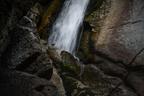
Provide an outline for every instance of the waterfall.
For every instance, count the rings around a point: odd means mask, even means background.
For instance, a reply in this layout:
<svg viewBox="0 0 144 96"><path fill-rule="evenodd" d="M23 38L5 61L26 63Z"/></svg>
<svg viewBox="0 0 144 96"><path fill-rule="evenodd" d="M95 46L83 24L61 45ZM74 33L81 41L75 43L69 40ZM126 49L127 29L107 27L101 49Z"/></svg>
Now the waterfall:
<svg viewBox="0 0 144 96"><path fill-rule="evenodd" d="M76 45L78 37L79 29L83 21L83 20L87 6L88 6L89 0L66 0L62 9L62 10L59 15L52 28L52 33L49 38L48 41L49 45L54 47L57 48L62 51L63 50L67 51L73 54L74 53L76 49Z"/></svg>

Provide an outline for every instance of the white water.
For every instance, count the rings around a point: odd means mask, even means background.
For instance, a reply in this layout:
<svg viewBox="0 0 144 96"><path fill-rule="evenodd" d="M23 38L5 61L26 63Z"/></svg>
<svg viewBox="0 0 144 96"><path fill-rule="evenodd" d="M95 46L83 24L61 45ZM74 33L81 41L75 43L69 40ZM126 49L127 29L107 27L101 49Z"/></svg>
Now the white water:
<svg viewBox="0 0 144 96"><path fill-rule="evenodd" d="M56 48L57 48L62 51L63 50L67 51L73 54L75 52L76 48L77 38L79 29L81 24L82 24L86 9L88 5L89 0L66 0L64 4L64 7L63 7L61 12L58 17L58 18L54 24L52 29L52 33L49 38L48 41L49 45L54 46Z"/></svg>

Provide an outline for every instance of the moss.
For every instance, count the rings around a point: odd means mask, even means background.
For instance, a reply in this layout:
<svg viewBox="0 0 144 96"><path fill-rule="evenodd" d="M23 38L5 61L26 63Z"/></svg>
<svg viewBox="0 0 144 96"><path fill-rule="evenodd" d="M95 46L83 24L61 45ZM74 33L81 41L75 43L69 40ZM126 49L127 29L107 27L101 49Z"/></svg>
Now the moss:
<svg viewBox="0 0 144 96"><path fill-rule="evenodd" d="M63 77L65 87L67 94L67 96L88 96L86 95L91 96L95 96L94 93L94 91L92 89L85 85L80 81L72 77L66 76Z"/></svg>
<svg viewBox="0 0 144 96"><path fill-rule="evenodd" d="M67 94L67 96L95 96L95 95L100 96L106 96L112 88L111 85L112 84L110 78L104 78L104 77L101 72L101 71L97 69L93 66L85 66L83 74L82 73L81 77L77 77L78 74L74 74L76 73L75 70L71 69L70 65L66 65L62 68L64 68L64 73L70 73L68 74L62 74L63 81Z"/></svg>
<svg viewBox="0 0 144 96"><path fill-rule="evenodd" d="M79 74L80 74L80 70L82 70L79 68L81 67L76 64L69 63L63 62L63 64L61 64L61 68L62 74L64 73L65 74L73 77L78 78Z"/></svg>

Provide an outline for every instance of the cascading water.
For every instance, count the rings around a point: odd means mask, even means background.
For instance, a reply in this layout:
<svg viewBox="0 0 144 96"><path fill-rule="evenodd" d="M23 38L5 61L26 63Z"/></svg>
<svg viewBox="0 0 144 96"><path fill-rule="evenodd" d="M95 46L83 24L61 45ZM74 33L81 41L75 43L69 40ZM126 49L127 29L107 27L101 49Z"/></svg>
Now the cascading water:
<svg viewBox="0 0 144 96"><path fill-rule="evenodd" d="M73 54L75 52L76 48L76 43L78 36L80 25L82 24L86 9L88 5L89 1L90 0L66 0L64 4L64 7L63 7L61 12L58 18L54 24L52 29L52 33L49 38L48 41L49 45L53 46L54 47L59 49L60 50L64 50L69 52Z"/></svg>

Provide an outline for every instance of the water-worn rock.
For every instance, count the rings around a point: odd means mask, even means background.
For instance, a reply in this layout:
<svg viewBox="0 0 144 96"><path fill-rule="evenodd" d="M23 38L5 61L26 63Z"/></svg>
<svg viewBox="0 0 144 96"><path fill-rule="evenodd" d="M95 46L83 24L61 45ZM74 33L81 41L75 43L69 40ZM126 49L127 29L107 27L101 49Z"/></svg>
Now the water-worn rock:
<svg viewBox="0 0 144 96"><path fill-rule="evenodd" d="M39 16L38 10L39 9L35 8L36 10L32 10L34 9L33 7L27 14L27 15L23 17L17 25L10 33L10 43L7 48L7 50L5 50L3 58L3 64L6 64L3 66L8 66L8 67L13 69L14 68L15 68L20 64L24 63L25 60L29 58L36 59L38 55L42 52L40 44L40 41L37 35L36 34L36 26L37 16ZM32 61L28 60L30 61L28 62L34 62Z"/></svg>
<svg viewBox="0 0 144 96"><path fill-rule="evenodd" d="M17 71L2 70L0 70L4 72L0 72L0 90L1 90L0 92L1 96L11 96L9 95L14 96L59 96L58 93L56 86L51 82L45 79L40 78L36 76L26 73Z"/></svg>
<svg viewBox="0 0 144 96"><path fill-rule="evenodd" d="M0 25L1 23L0 28L0 47L1 45L0 50L0 57L2 52L4 55L5 53L5 52L3 53L3 51L4 51L8 48L6 48L9 43L12 42L10 39L11 36L10 35L11 33L12 35L14 30L13 29L18 23L21 18L27 13L30 8L32 8L32 5L33 7L35 3L38 2L44 6L48 5L51 1L52 0L23 0L25 1L17 0L0 0ZM39 20L39 18L36 19ZM37 7L39 7L38 5Z"/></svg>
<svg viewBox="0 0 144 96"><path fill-rule="evenodd" d="M19 70L24 71L31 74L34 74L42 78L48 79L48 81L51 77L53 73L53 68L52 61L46 53L42 53L41 55L36 58L34 62L30 62L29 63L30 59L27 59L23 65L20 65L15 69ZM31 59L33 59L32 57Z"/></svg>
<svg viewBox="0 0 144 96"><path fill-rule="evenodd" d="M127 76L128 72L126 68L124 67L126 66L120 63L111 62L108 60L99 56L94 56L96 61L95 64L98 68L102 70L105 74L107 74L111 76L114 76L119 77L123 79Z"/></svg>
<svg viewBox="0 0 144 96"><path fill-rule="evenodd" d="M91 36L89 37L88 42L91 42L86 46L90 46L89 53L93 54L90 60L93 58L96 65L98 67L106 73L112 76L117 76L121 78L125 78L122 80L128 84L127 87L131 87L138 95L143 96L144 94L142 85L144 84L143 80L143 76L140 74L143 74L143 71L139 71L143 69L144 63L143 59L144 57L143 53L144 49L143 42L144 18L143 20L144 15L142 11L143 11L144 1L142 0L106 0L99 9L92 12L86 19L86 20L90 25L93 29L88 32L91 32Z"/></svg>
<svg viewBox="0 0 144 96"><path fill-rule="evenodd" d="M42 40L43 39L47 41L48 38L51 30L51 28L54 22L55 21L58 14L61 9L61 8L63 4L64 0L49 0L51 1L49 5L49 6L44 7L43 5L43 7L40 21L39 22L37 30Z"/></svg>
<svg viewBox="0 0 144 96"><path fill-rule="evenodd" d="M101 9L98 11L101 13L95 13L95 15L98 15L99 19L98 21L94 21L97 19L89 19L91 25L94 25L95 29L96 32L100 33L99 34L95 36L94 44L94 46L95 50L100 52L113 59L116 61L120 61L126 63L124 64L128 64L134 58L137 53L142 50L144 46L143 41L143 33L144 27L143 29L144 22L143 15L144 17L143 11L144 1L142 0L132 0L134 1L126 0L107 0L111 3L107 3L107 5L103 5L107 8ZM143 62L144 61L138 60L137 59L137 63L142 64ZM96 30L96 29L100 29L98 30ZM100 27L95 27L98 26ZM97 36L97 40L96 38Z"/></svg>
<svg viewBox="0 0 144 96"><path fill-rule="evenodd" d="M126 80L127 84L129 84L136 92L139 96L144 96L144 85L143 87L144 81L144 70L143 72L144 68L142 67L140 68L139 68L136 70L130 73L129 74Z"/></svg>
<svg viewBox="0 0 144 96"><path fill-rule="evenodd" d="M62 78L60 77L55 67L53 70L53 73L50 81L55 85L58 91L59 95L60 96L66 96L65 91L63 84Z"/></svg>
<svg viewBox="0 0 144 96"><path fill-rule="evenodd" d="M81 64L79 61L70 54L66 52L63 51L61 54L62 60L63 60L63 64L61 66L61 72L64 83L65 88L68 96L88 96L86 95L93 96L137 96L130 88L126 87L122 80L121 79L117 77L109 76L103 73L103 71L102 71L94 65L90 64L86 65ZM111 95L112 94L114 95Z"/></svg>
<svg viewBox="0 0 144 96"><path fill-rule="evenodd" d="M15 96L59 96L59 93L56 86L52 82L48 81L52 77L53 71L52 62L47 53L47 47L40 39L37 33L36 32L36 23L37 25L39 18L38 20L39 14L38 5L36 4L35 6L30 9L26 15L22 17L18 23L14 27L15 23L12 27L10 23L12 23L15 18L11 17L6 28L11 28L11 30L2 30L2 33L7 32L9 32L8 37L10 37L10 39L6 47L8 48L1 48L0 50L1 52L1 49L4 49L2 56L2 60L0 64L3 68L0 69L0 95L5 96L10 96L8 95ZM5 34L7 35L6 33L1 35L4 37L2 39L6 37ZM12 71L8 70L10 69L15 69ZM13 17L17 14L12 14ZM6 70L2 69L6 67ZM15 70L20 70L18 71L13 71ZM1 43L5 43L4 41ZM5 47L5 45L2 46Z"/></svg>
<svg viewBox="0 0 144 96"><path fill-rule="evenodd" d="M47 52L52 60L55 62L61 62L61 57L59 53L60 53L60 50L56 49L58 48L53 48L49 46L48 47L48 52Z"/></svg>

